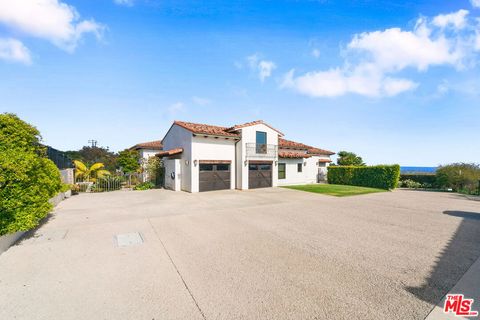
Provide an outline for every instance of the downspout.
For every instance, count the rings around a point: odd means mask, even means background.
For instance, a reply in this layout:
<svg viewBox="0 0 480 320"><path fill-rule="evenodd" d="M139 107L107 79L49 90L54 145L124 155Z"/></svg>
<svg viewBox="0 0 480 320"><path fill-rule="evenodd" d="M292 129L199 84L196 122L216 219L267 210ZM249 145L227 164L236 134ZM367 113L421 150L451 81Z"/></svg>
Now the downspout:
<svg viewBox="0 0 480 320"><path fill-rule="evenodd" d="M237 169L237 145L239 141L240 143L241 139L241 137L239 140L235 142L234 146L235 152L235 189L237 189L238 182ZM241 166L241 163L240 164Z"/></svg>

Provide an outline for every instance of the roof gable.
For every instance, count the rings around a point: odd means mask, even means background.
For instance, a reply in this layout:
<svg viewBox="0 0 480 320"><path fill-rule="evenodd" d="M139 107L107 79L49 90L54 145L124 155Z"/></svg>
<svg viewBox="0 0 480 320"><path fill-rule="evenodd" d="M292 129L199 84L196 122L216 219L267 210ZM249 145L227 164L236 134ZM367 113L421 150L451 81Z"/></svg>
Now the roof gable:
<svg viewBox="0 0 480 320"><path fill-rule="evenodd" d="M219 136L224 136L239 137L239 134L231 132L229 132L227 127L216 126L212 125L194 123L179 121L174 121L174 125L175 124L193 133L200 134Z"/></svg>
<svg viewBox="0 0 480 320"><path fill-rule="evenodd" d="M228 128L228 131L236 131L242 128L257 125L262 124L279 133L280 136L284 136L284 134L280 131L274 128L262 120L255 120L257 121L248 122L243 124L235 125L232 127Z"/></svg>

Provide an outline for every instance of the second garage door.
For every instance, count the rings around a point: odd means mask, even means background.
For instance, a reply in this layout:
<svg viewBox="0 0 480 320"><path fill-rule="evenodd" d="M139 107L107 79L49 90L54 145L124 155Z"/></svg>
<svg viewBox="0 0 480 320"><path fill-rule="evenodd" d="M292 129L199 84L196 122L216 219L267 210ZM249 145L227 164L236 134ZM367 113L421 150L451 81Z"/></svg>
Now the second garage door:
<svg viewBox="0 0 480 320"><path fill-rule="evenodd" d="M231 184L230 173L230 163L200 163L199 182L199 192L206 191L219 190L226 189L230 189Z"/></svg>
<svg viewBox="0 0 480 320"><path fill-rule="evenodd" d="M272 186L272 162L264 163L257 163L253 162L249 164L249 189L258 188L264 188Z"/></svg>

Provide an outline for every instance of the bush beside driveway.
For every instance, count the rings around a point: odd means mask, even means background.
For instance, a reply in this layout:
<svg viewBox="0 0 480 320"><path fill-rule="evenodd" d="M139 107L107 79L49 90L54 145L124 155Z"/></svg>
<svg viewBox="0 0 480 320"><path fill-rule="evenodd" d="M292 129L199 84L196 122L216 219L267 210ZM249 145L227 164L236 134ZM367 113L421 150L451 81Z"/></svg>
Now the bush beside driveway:
<svg viewBox="0 0 480 320"><path fill-rule="evenodd" d="M370 194L359 197L320 197L316 194L279 188L261 190L227 191L193 194L154 190L139 192L120 191L102 194L85 194L69 199L58 206L53 219L39 229L36 236L25 240L0 256L0 318L35 319L69 318L142 319L312 319L316 318L351 319L423 319L435 304L457 281L480 255L480 220L469 218L479 213L478 203L453 194L401 191ZM119 248L114 236L139 232L144 243ZM452 210L469 214L451 214Z"/></svg>

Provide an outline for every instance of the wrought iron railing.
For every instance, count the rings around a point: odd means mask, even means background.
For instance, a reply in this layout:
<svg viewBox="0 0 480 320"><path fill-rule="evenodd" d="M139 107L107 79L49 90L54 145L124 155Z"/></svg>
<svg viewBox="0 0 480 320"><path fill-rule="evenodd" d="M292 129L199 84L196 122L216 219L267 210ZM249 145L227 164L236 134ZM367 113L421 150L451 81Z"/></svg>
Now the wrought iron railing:
<svg viewBox="0 0 480 320"><path fill-rule="evenodd" d="M265 144L247 143L246 146L246 156L248 157L269 158L276 158L278 153L278 147L277 145L269 144Z"/></svg>

